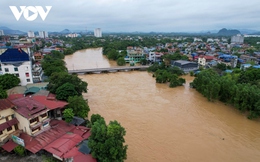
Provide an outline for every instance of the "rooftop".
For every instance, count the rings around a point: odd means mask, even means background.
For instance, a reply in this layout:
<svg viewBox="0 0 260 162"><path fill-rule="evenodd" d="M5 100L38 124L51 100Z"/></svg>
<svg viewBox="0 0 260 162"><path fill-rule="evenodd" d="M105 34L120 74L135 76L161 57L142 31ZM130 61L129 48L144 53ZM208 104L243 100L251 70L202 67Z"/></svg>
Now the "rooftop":
<svg viewBox="0 0 260 162"><path fill-rule="evenodd" d="M17 107L17 109L15 109L15 111L24 117L28 119L32 118L43 113L47 111L47 108L41 103L32 99L31 97L21 97L23 98L19 98L12 101Z"/></svg>
<svg viewBox="0 0 260 162"><path fill-rule="evenodd" d="M0 55L0 58L1 62L20 62L29 61L29 55L27 53L20 49L7 49L4 53Z"/></svg>
<svg viewBox="0 0 260 162"><path fill-rule="evenodd" d="M3 110L15 107L15 105L8 99L0 99L0 110Z"/></svg>

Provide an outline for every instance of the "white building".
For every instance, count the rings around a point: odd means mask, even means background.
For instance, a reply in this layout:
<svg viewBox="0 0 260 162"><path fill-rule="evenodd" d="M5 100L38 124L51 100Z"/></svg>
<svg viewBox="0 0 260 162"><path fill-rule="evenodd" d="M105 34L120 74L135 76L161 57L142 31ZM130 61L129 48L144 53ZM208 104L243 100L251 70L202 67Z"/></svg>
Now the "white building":
<svg viewBox="0 0 260 162"><path fill-rule="evenodd" d="M28 31L28 37L30 38L34 38L35 36L34 32L32 31Z"/></svg>
<svg viewBox="0 0 260 162"><path fill-rule="evenodd" d="M39 37L42 38L48 38L48 32L44 31L39 31Z"/></svg>
<svg viewBox="0 0 260 162"><path fill-rule="evenodd" d="M33 83L32 72L32 66L30 58L28 54L22 50L20 49L7 49L4 53L0 55L0 74L13 74L17 76L20 80L20 85L24 86L25 85Z"/></svg>
<svg viewBox="0 0 260 162"><path fill-rule="evenodd" d="M244 43L244 36L243 36L239 34L235 36L232 36L231 39L231 43L235 43L242 44Z"/></svg>
<svg viewBox="0 0 260 162"><path fill-rule="evenodd" d="M79 37L81 35L76 33L70 33L72 34L68 34L64 37L76 38L74 37Z"/></svg>
<svg viewBox="0 0 260 162"><path fill-rule="evenodd" d="M4 31L2 30L0 30L0 36L4 35Z"/></svg>
<svg viewBox="0 0 260 162"><path fill-rule="evenodd" d="M96 28L94 31L94 36L97 37L102 37L102 33L101 28Z"/></svg>

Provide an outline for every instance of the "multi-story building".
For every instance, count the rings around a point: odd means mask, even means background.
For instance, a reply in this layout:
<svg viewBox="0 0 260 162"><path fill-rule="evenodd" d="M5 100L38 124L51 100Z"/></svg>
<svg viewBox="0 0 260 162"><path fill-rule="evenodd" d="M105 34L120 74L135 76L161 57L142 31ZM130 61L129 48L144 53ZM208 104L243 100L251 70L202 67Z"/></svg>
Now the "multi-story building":
<svg viewBox="0 0 260 162"><path fill-rule="evenodd" d="M231 39L231 43L242 44L244 43L244 36L243 36L239 34L235 36L232 36Z"/></svg>
<svg viewBox="0 0 260 162"><path fill-rule="evenodd" d="M39 37L42 38L48 38L48 32L44 31L39 31Z"/></svg>
<svg viewBox="0 0 260 162"><path fill-rule="evenodd" d="M141 59L146 59L144 54L144 50L139 47L135 48L137 47L127 47L127 57L125 59L126 62L133 62L135 63L140 62Z"/></svg>
<svg viewBox="0 0 260 162"><path fill-rule="evenodd" d="M0 99L0 145L2 145L6 142L11 138L11 135L15 135L19 134L19 130L18 123L19 123L14 114L14 112L13 108L15 108L15 106L10 100L6 99Z"/></svg>
<svg viewBox="0 0 260 162"><path fill-rule="evenodd" d="M28 31L28 37L30 38L34 38L35 36L34 32L32 31Z"/></svg>
<svg viewBox="0 0 260 162"><path fill-rule="evenodd" d="M50 127L49 123L50 119L48 116L48 110L45 105L32 99L31 97L23 97L21 98L20 98L12 100L12 102L16 105L15 114L16 117L20 123L21 129L29 135L34 136L35 136L50 128Z"/></svg>
<svg viewBox="0 0 260 162"><path fill-rule="evenodd" d="M4 31L2 30L0 30L0 36L4 35Z"/></svg>
<svg viewBox="0 0 260 162"><path fill-rule="evenodd" d="M4 53L0 55L0 74L13 74L17 76L20 80L20 85L24 86L25 85L32 83L33 83L32 72L32 64L29 56L27 53L20 49L7 49Z"/></svg>
<svg viewBox="0 0 260 162"><path fill-rule="evenodd" d="M94 31L94 36L97 37L102 37L102 33L101 28L96 28Z"/></svg>

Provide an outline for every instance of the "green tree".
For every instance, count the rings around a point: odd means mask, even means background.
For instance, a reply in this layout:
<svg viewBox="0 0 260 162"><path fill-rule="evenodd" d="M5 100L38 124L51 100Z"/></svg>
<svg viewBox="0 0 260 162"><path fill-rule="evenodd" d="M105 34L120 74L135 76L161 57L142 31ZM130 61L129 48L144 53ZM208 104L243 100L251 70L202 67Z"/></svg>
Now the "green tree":
<svg viewBox="0 0 260 162"><path fill-rule="evenodd" d="M107 162L112 162L110 161L117 162L123 162L127 157L127 145L124 145L125 142L124 137L126 133L125 129L116 121L111 121L108 126L106 124L103 118L102 118L94 122L94 123L91 130L91 135L89 138L89 146L91 149L91 153L93 157L98 159L98 161Z"/></svg>
<svg viewBox="0 0 260 162"><path fill-rule="evenodd" d="M91 117L91 123L92 125L97 121L101 119L103 119L104 121L104 119L101 115L97 114L92 114Z"/></svg>
<svg viewBox="0 0 260 162"><path fill-rule="evenodd" d="M16 86L20 83L20 79L14 75L12 74L3 74L5 75L0 75L0 84L4 90L10 89Z"/></svg>
<svg viewBox="0 0 260 162"><path fill-rule="evenodd" d="M55 73L57 72L53 73L52 74L49 78L49 85L48 83L47 89L52 93L56 93L56 90L61 86L66 83L70 83L70 84L74 85L74 87L76 91L78 96L81 96L83 92L87 92L87 82L82 81L78 76L74 74L72 75L69 74L64 72L60 73Z"/></svg>
<svg viewBox="0 0 260 162"><path fill-rule="evenodd" d="M68 103L69 103L67 107L72 108L74 113L75 113L75 115L82 118L86 118L87 117L90 110L90 108L89 108L87 100L86 100L81 96L70 96L68 99Z"/></svg>
<svg viewBox="0 0 260 162"><path fill-rule="evenodd" d="M58 72L56 73L66 72L68 71L65 65L65 62L59 58L55 58L55 57L51 55L47 55L46 57L45 55L43 62L42 61L42 66L44 70L44 74L47 76L51 76L53 74L51 73Z"/></svg>
<svg viewBox="0 0 260 162"><path fill-rule="evenodd" d="M140 62L141 65L146 65L147 64L147 60L145 59L141 59Z"/></svg>
<svg viewBox="0 0 260 162"><path fill-rule="evenodd" d="M73 120L74 114L73 109L71 108L66 108L63 112L63 117L64 117L66 122L69 123Z"/></svg>
<svg viewBox="0 0 260 162"><path fill-rule="evenodd" d="M124 66L126 63L123 57L121 57L117 59L117 65L122 66Z"/></svg>
<svg viewBox="0 0 260 162"><path fill-rule="evenodd" d="M25 152L26 152L25 148L19 145L14 148L14 152L20 156L25 156Z"/></svg>
<svg viewBox="0 0 260 162"><path fill-rule="evenodd" d="M117 60L119 53L119 52L114 49L113 49L109 51L107 55L108 57L108 59L113 60Z"/></svg>
<svg viewBox="0 0 260 162"><path fill-rule="evenodd" d="M0 86L0 99L4 99L8 97L7 92L3 89L1 85Z"/></svg>
<svg viewBox="0 0 260 162"><path fill-rule="evenodd" d="M66 83L62 85L63 86L58 87L55 93L56 94L56 98L59 100L65 100L67 101L70 96L74 96L78 95L77 91L75 89L74 85L70 83Z"/></svg>

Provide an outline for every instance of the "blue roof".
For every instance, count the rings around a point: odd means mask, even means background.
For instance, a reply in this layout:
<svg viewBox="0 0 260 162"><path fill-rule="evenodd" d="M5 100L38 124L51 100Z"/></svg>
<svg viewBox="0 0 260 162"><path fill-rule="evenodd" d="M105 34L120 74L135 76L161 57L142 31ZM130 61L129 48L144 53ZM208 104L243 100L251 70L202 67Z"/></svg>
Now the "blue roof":
<svg viewBox="0 0 260 162"><path fill-rule="evenodd" d="M12 48L13 49L7 49L1 56L0 54L0 58L1 62L20 62L29 61L29 55L27 53L20 49L16 49Z"/></svg>
<svg viewBox="0 0 260 162"><path fill-rule="evenodd" d="M234 71L232 70L225 70L226 73L232 73Z"/></svg>
<svg viewBox="0 0 260 162"><path fill-rule="evenodd" d="M255 68L260 69L260 65L257 65L253 66L253 68Z"/></svg>

